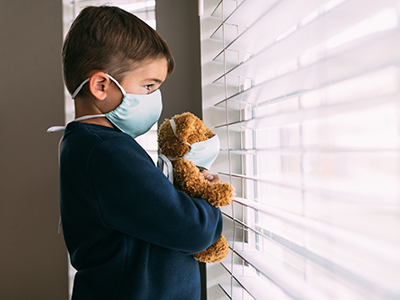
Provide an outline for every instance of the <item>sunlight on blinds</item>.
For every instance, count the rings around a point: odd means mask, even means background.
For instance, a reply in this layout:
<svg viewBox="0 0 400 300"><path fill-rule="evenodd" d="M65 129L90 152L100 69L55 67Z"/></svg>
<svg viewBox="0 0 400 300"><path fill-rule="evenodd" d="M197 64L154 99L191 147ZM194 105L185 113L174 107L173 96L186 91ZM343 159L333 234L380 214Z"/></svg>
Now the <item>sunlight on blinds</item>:
<svg viewBox="0 0 400 300"><path fill-rule="evenodd" d="M300 1L278 0L203 0L201 10L203 121L212 126L221 139L221 152L213 167L224 180L234 184L237 194L232 206L224 209L224 234L230 242L231 253L222 263L208 266L208 299L317 299L400 299L400 147L400 0L308 0Z"/></svg>

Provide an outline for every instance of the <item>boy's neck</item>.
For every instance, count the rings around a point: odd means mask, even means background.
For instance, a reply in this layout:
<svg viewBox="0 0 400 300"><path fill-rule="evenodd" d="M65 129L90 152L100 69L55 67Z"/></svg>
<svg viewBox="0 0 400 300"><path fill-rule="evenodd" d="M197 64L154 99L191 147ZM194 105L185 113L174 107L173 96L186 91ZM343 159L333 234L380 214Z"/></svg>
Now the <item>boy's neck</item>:
<svg viewBox="0 0 400 300"><path fill-rule="evenodd" d="M100 117L96 117L84 120L78 121L84 123L100 125L113 128L116 129L116 128L106 117L102 117L98 116ZM78 118L78 116L75 117ZM82 116L84 116L83 114Z"/></svg>
<svg viewBox="0 0 400 300"><path fill-rule="evenodd" d="M76 119L80 117L91 115L103 115L103 113L88 99L77 98L74 100L75 106L75 119ZM98 116L100 117L96 117L84 120L79 121L79 122L91 124L95 124L113 128L117 128L104 116Z"/></svg>

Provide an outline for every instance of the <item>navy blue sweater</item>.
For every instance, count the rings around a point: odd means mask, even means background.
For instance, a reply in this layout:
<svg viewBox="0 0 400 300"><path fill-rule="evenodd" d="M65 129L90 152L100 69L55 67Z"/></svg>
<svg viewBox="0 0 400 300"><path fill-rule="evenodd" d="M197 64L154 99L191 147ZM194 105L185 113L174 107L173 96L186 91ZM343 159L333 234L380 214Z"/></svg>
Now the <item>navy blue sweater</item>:
<svg viewBox="0 0 400 300"><path fill-rule="evenodd" d="M222 229L222 219L220 210L209 205L205 200L192 198L174 188L143 149L128 135L111 128L98 125L72 122L66 128L61 156L61 214L64 237L74 268L78 271L75 277L73 295L73 300L103 300L166 300L171 299L200 300L200 279L198 263L191 255L205 249L219 237Z"/></svg>

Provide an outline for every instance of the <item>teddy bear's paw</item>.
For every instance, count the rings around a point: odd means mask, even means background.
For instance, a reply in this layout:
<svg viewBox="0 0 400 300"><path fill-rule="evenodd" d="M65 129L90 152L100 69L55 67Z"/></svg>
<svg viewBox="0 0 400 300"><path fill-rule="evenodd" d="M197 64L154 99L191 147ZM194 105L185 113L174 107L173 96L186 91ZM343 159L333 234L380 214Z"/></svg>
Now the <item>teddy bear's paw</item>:
<svg viewBox="0 0 400 300"><path fill-rule="evenodd" d="M203 198L208 201L211 205L215 207L231 205L230 204L235 194L234 191L234 187L231 185L227 183L217 183L215 184L211 184L206 188L204 190L202 197Z"/></svg>
<svg viewBox="0 0 400 300"><path fill-rule="evenodd" d="M193 255L196 260L207 263L212 263L219 262L227 256L229 252L229 247L224 235L221 235L217 241L208 248L205 250L199 253Z"/></svg>

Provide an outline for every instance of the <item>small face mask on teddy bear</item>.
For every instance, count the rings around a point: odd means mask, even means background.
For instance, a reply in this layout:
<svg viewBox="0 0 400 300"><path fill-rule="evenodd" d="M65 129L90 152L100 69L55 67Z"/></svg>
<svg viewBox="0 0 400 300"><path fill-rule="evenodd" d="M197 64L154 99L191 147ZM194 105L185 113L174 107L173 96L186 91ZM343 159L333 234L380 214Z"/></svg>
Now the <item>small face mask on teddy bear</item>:
<svg viewBox="0 0 400 300"><path fill-rule="evenodd" d="M217 135L207 140L195 143L191 145L187 143L190 147L190 151L182 157L192 162L198 167L202 169L210 170L212 164L218 156L220 147L220 141ZM176 125L174 119L169 119L170 123L173 130L174 134L178 137L176 130Z"/></svg>

